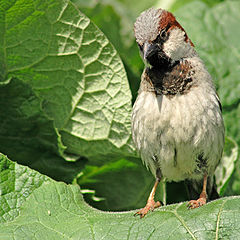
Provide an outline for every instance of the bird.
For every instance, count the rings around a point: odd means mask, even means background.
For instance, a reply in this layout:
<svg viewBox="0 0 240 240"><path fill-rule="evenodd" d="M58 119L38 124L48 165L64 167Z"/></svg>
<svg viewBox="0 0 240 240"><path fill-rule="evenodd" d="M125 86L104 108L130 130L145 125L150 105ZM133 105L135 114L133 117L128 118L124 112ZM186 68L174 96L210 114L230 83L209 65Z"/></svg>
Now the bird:
<svg viewBox="0 0 240 240"><path fill-rule="evenodd" d="M187 182L190 195L195 197L187 203L188 209L194 209L206 204L207 200L214 199L218 197L214 180L214 172L221 159L224 146L224 138L225 132L221 104L212 79L204 63L196 52L194 45L183 28L171 12L161 9L150 8L141 13L134 24L134 33L141 56L145 64L136 100L133 106L131 122L132 139L143 162L152 173L156 180L148 199L145 207L135 213L142 218L149 212L162 205L159 201L154 200L155 192L160 181L175 182L183 181Z"/></svg>

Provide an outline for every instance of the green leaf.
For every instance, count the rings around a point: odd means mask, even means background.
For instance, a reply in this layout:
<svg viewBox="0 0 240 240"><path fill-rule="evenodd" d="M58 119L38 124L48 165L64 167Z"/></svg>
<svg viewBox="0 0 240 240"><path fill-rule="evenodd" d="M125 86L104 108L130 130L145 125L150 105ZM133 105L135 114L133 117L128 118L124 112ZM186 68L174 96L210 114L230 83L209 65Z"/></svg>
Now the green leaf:
<svg viewBox="0 0 240 240"><path fill-rule="evenodd" d="M60 179L69 182L76 176L82 165L80 162L76 163L68 163L63 159L62 155L64 148L62 144L61 139L57 130L54 126L53 121L48 119L40 107L40 100L34 93L29 85L20 81L20 80L13 78L4 84L0 85L0 117L1 121L0 130L0 149L12 159L36 169L41 172L59 180Z"/></svg>
<svg viewBox="0 0 240 240"><path fill-rule="evenodd" d="M238 146L236 142L229 138L225 138L225 143L223 156L215 172L215 176L217 187L217 189L221 196L223 196L224 192L226 189L228 183L234 171L235 167L235 163L237 159L238 155Z"/></svg>
<svg viewBox="0 0 240 240"><path fill-rule="evenodd" d="M103 32L114 46L123 61L128 77L129 82L133 98L135 100L140 81L140 77L143 69L143 62L139 56L139 50L134 38L133 29L133 24L137 15L129 5L117 0L111 1L105 0L92 2L94 1L87 2L87 4L85 0L72 0L82 12L86 14ZM135 3L132 5L136 5Z"/></svg>
<svg viewBox="0 0 240 240"><path fill-rule="evenodd" d="M237 141L239 147L240 145L240 107L240 100L233 105L229 107L223 107L224 115L224 120L227 131L227 132L229 135L230 136Z"/></svg>
<svg viewBox="0 0 240 240"><path fill-rule="evenodd" d="M50 179L43 175L42 175L35 171L30 170L30 169L20 165L14 163L8 160L4 155L0 154L0 214L0 222L7 222L12 220L18 216L20 207L33 191L39 187L44 183L47 183Z"/></svg>
<svg viewBox="0 0 240 240"><path fill-rule="evenodd" d="M0 190L1 190L0 201L6 200L6 205L12 206L12 212L5 208L1 208L1 216L5 216L9 212L9 218L4 218L4 222L0 226L0 239L59 239L135 239L141 237L141 239L237 239L240 237L240 212L239 207L240 201L240 197L235 197L223 198L212 202L198 209L192 210L188 210L185 202L164 207L157 209L142 219L133 216L133 211L118 213L120 212L102 212L91 207L84 202L79 187L54 181L41 175L30 169L11 162L2 154L0 166L4 166L4 171L0 173L1 178L5 176L5 181L1 181ZM6 189L10 185L13 193L20 190L24 197L22 201L17 204L11 204L17 200L16 194L9 198ZM28 178L32 179L32 184L23 184L31 182ZM13 209L17 210L13 216ZM35 180L39 180L37 185Z"/></svg>
<svg viewBox="0 0 240 240"><path fill-rule="evenodd" d="M239 146L232 139L228 139L228 141L226 141L225 147L226 151L224 154L220 167L221 171L218 172L220 179L219 185L221 186L220 193L225 196L238 195L240 194L240 171L239 150Z"/></svg>
<svg viewBox="0 0 240 240"><path fill-rule="evenodd" d="M0 37L3 44L0 53L2 53L1 62L2 81L13 78L25 83L31 88L38 101L32 108L33 112L40 107L48 120L52 120L62 141L66 148L67 153L88 157L96 161L110 154L112 157L120 154L134 155L134 150L131 140L130 131L131 94L123 65L116 51L100 30L70 2L66 0L36 1L20 0L11 2L6 7L2 1L0 16L5 27L1 29L2 33Z"/></svg>
<svg viewBox="0 0 240 240"><path fill-rule="evenodd" d="M19 156L19 158L28 159L35 157L40 153L40 148L42 147L48 152L52 151L60 155L64 149L64 146L62 145L57 132L54 128L53 122L45 117L44 114L40 108L40 102L30 87L17 79L11 79L8 83L0 86L0 118L3 119L0 131L1 131L0 141L1 149L4 149L4 152L9 152L13 156Z"/></svg>

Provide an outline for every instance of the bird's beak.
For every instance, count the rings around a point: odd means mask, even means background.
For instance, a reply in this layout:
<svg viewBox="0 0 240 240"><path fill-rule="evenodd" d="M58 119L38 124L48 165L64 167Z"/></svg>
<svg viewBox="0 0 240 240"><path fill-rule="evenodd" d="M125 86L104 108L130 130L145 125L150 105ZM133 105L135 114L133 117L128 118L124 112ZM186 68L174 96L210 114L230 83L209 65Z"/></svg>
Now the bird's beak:
<svg viewBox="0 0 240 240"><path fill-rule="evenodd" d="M143 53L144 60L149 61L150 58L158 52L158 45L154 43L149 43L147 42L144 44Z"/></svg>

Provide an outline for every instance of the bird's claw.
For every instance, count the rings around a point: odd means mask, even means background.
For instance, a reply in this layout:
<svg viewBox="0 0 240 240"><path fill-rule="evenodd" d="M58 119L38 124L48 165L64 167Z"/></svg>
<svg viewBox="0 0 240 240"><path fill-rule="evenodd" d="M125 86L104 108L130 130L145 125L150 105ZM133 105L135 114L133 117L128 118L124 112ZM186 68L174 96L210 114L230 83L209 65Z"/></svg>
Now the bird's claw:
<svg viewBox="0 0 240 240"><path fill-rule="evenodd" d="M193 200L189 201L187 207L188 205L188 209L193 209L197 208L206 204L206 198L200 198L196 200Z"/></svg>
<svg viewBox="0 0 240 240"><path fill-rule="evenodd" d="M141 209L133 215L135 216L139 215L141 219L142 218L150 211L152 211L156 208L157 208L161 206L161 203L158 201L156 202L154 200L148 201L145 207Z"/></svg>

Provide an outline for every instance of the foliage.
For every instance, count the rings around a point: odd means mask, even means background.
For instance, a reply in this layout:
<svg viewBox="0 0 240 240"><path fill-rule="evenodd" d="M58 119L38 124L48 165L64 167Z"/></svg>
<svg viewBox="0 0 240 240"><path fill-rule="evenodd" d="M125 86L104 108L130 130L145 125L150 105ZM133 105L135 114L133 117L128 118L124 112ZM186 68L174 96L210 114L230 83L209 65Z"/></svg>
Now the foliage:
<svg viewBox="0 0 240 240"><path fill-rule="evenodd" d="M119 0L110 1L56 0L44 1L18 0L13 1L2 0L0 6L0 151L8 156L13 162L3 155L0 156L0 219L0 239L44 238L59 239L71 238L90 239L106 239L143 238L159 239L159 236L172 239L180 234L184 239L221 238L229 238L238 237L239 221L239 197L222 198L194 211L187 211L185 202L164 207L140 221L132 216L133 212L117 213L105 213L90 207L84 202L81 192L91 205L104 210L129 210L143 206L151 189L154 179L141 163L132 144L130 128L131 106L136 96L143 65L133 38L132 28L135 18L142 10L154 5L159 7L163 6L173 11L195 45L199 54L204 60L215 81L222 103L227 136L223 159L216 172L217 187L223 197L240 193L240 174L238 156L240 140L240 105L239 60L240 46L238 42L240 35L238 28L240 3L236 1L201 1L187 0L175 1L153 0L144 2ZM174 203L186 200L183 183L167 185L167 203ZM80 185L81 191L78 186L57 182L49 178ZM163 200L163 190L156 196ZM174 227L170 233L168 229L170 223ZM22 165L26 165L38 171L32 170ZM208 224L205 222L207 213Z"/></svg>
<svg viewBox="0 0 240 240"><path fill-rule="evenodd" d="M0 239L63 239L134 239L138 238L145 239L228 239L240 237L239 212L240 197L234 197L222 198L194 211L186 210L187 202L171 205L158 209L152 214L147 215L144 219L133 218L133 211L125 212L104 212L94 209L85 203L80 192L79 186L56 182L28 168L9 161L5 156L1 155L1 173L2 184L6 184L6 180L13 186L4 196L1 200L3 208L0 212L0 219L2 223L0 226ZM20 192L27 193L17 197L14 187ZM14 176L24 179L26 184L22 181L17 182ZM8 179L2 179L6 174L13 177ZM22 202L20 209L18 200Z"/></svg>

